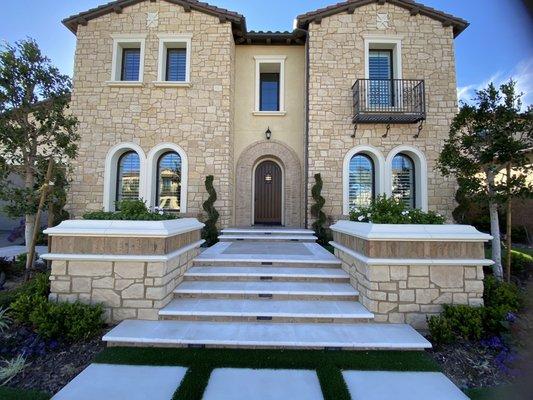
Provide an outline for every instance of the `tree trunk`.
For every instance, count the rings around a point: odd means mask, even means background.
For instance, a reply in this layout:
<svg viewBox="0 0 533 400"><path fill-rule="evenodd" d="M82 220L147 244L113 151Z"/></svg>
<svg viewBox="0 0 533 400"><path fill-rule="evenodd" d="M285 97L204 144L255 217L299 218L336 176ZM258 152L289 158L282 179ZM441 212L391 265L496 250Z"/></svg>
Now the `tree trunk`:
<svg viewBox="0 0 533 400"><path fill-rule="evenodd" d="M492 243L492 260L494 261L493 270L495 277L502 281L503 277L503 272L501 258L501 245L500 230L498 216L498 205L494 202L489 202L489 209L491 229L491 235L493 236Z"/></svg>
<svg viewBox="0 0 533 400"><path fill-rule="evenodd" d="M507 282L511 282L511 273L512 239L512 202L510 190L511 166L509 162L506 169L507 175L508 194L507 205L506 228L507 233L506 238L507 245L506 264L506 276Z"/></svg>
<svg viewBox="0 0 533 400"><path fill-rule="evenodd" d="M35 214L26 214L25 217L25 240L26 252L29 252L29 248L31 244L31 239L32 241L36 221Z"/></svg>

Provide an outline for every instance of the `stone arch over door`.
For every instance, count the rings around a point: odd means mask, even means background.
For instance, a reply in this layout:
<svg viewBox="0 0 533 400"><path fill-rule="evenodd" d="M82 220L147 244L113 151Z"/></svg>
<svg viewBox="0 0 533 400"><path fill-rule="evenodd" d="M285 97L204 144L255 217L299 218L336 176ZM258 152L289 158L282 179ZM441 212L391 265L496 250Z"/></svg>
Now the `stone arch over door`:
<svg viewBox="0 0 533 400"><path fill-rule="evenodd" d="M252 202L254 197L253 182L254 167L264 159L272 159L277 161L285 172L285 178L283 182L283 220L285 226L294 227L303 227L303 199L302 194L303 188L301 164L295 152L283 143L272 140L253 143L244 150L238 160L236 168L236 181L235 222L236 226L249 226L253 224Z"/></svg>

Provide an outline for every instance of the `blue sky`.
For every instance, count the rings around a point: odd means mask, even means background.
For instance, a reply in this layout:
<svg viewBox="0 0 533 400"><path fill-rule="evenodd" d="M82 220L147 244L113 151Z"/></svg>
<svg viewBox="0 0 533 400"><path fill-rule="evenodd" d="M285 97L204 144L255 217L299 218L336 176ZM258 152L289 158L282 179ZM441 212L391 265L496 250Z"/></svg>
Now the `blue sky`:
<svg viewBox="0 0 533 400"><path fill-rule="evenodd" d="M501 83L511 77L515 78L521 91L526 92L526 103L533 104L533 26L532 17L527 11L522 0L418 0L427 5L463 18L470 22L471 26L456 39L458 86L458 92L461 99L471 99L474 90L483 87L489 82ZM75 36L60 23L63 18L107 2L109 0L4 0L0 17L0 40L12 42L29 36L36 39L44 51L64 73L72 75ZM296 15L335 3L341 0L308 0L304 1L292 0L206 0L212 4L242 13L246 16L248 30L290 30Z"/></svg>

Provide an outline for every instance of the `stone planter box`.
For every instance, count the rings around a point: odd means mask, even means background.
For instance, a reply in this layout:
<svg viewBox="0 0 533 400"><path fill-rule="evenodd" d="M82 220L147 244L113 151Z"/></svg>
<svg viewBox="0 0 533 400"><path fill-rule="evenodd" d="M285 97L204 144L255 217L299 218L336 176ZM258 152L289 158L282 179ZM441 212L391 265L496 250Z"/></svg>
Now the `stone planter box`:
<svg viewBox="0 0 533 400"><path fill-rule="evenodd" d="M45 230L44 233L51 237L51 252L41 257L52 261L50 301L80 301L88 303L103 303L107 322L116 322L126 319L143 319L154 320L158 319L158 311L171 301L173 289L182 281L184 274L196 256L203 241L200 235L203 224L192 218L163 221L117 221L73 220L65 221L56 227Z"/></svg>
<svg viewBox="0 0 533 400"><path fill-rule="evenodd" d="M484 243L493 237L478 231L473 226L459 225L401 225L362 223L347 221L340 221L330 227L334 236L331 244L335 249L335 255L341 259L343 267L350 275L352 285L360 292L360 302L374 314L377 322L408 323L417 328L426 328L426 316L438 314L442 309L442 304L460 304L483 305L483 266L492 264L492 260L486 260L484 256Z"/></svg>

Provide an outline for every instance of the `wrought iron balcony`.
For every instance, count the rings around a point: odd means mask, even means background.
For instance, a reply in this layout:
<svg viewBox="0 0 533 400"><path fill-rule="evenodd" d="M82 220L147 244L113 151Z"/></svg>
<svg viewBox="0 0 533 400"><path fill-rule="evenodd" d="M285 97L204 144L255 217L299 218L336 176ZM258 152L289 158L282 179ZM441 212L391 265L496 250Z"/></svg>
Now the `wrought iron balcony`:
<svg viewBox="0 0 533 400"><path fill-rule="evenodd" d="M353 93L354 108L353 123L416 123L425 120L426 116L425 101L425 89L423 80L392 79L390 80L358 79L352 87Z"/></svg>

